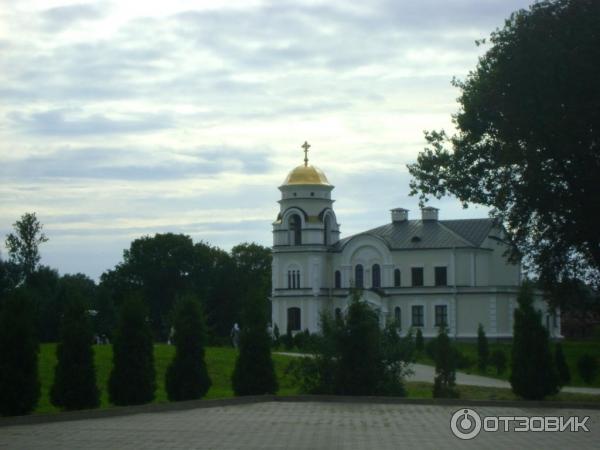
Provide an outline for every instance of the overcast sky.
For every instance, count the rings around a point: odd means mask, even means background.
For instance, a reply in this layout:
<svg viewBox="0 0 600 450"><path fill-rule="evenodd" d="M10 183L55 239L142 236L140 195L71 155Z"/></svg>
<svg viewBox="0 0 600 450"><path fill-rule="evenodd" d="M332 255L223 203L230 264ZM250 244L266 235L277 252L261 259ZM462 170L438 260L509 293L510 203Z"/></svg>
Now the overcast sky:
<svg viewBox="0 0 600 450"><path fill-rule="evenodd" d="M23 212L36 212L50 241L41 247L42 262L64 273L82 272L94 278L121 261L123 251L135 237L168 231L182 233L228 250L234 245L248 240L271 246L271 224L278 211L279 186L290 169L303 162L302 142L311 143L310 162L324 170L334 188L335 208L344 236L389 222L389 208L408 207L413 218L419 216L417 199L409 196L407 166L424 146L423 129L451 129L458 91L450 85L452 77L464 78L485 48L475 46L474 40L489 36L512 11L528 6L529 1L505 0L280 1L151 1L77 2L0 0L0 236L2 241ZM455 199L431 202L440 209L440 218L486 217L486 208L462 209ZM0 246L2 259L7 257L5 248Z"/></svg>

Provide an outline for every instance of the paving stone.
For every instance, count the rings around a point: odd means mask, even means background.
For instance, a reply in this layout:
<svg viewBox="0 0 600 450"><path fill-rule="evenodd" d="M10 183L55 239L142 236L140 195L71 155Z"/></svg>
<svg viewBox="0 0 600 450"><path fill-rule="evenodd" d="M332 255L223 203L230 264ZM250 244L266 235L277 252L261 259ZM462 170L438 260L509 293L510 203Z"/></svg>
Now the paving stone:
<svg viewBox="0 0 600 450"><path fill-rule="evenodd" d="M573 448L597 448L600 441L600 410L531 409L498 407L485 407L475 408L480 415L530 416L535 415L590 416L588 433L499 432L491 433L483 432L472 441L463 441L453 436L450 429L450 418L458 408L454 406L363 403L312 402L266 402L250 404L226 406L51 423L0 427L0 449L171 449L308 449L375 449L379 450L404 448L437 449L465 448L490 449L541 448L547 450Z"/></svg>

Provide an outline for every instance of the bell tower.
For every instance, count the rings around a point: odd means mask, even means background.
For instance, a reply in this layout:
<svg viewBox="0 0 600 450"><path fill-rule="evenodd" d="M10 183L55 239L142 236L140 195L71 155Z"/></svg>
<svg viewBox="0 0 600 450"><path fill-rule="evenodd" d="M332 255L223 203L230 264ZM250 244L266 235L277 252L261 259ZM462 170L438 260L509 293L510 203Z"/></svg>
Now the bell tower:
<svg viewBox="0 0 600 450"><path fill-rule="evenodd" d="M298 166L291 171L279 189L281 193L279 212L273 226L272 300L273 310L273 325L277 324L281 334L285 333L289 327L292 332L308 329L312 332L318 332L318 320L321 304L327 297L327 288L332 287L332 278L329 268L330 264L328 250L339 241L339 227L333 208L331 193L334 188L321 170L309 164L308 155L309 145L306 141L302 146L304 153L304 164Z"/></svg>

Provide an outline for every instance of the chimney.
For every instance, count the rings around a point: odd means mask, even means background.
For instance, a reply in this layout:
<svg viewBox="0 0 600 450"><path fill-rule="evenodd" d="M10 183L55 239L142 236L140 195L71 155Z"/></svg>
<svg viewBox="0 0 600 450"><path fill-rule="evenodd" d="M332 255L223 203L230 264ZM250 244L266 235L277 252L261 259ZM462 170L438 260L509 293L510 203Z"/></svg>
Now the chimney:
<svg viewBox="0 0 600 450"><path fill-rule="evenodd" d="M408 212L409 210L402 208L396 208L391 210L392 223L393 222L394 223L407 221L408 219Z"/></svg>
<svg viewBox="0 0 600 450"><path fill-rule="evenodd" d="M438 214L439 210L436 208L429 206L421 209L422 216L422 220L425 221L437 221L438 219Z"/></svg>

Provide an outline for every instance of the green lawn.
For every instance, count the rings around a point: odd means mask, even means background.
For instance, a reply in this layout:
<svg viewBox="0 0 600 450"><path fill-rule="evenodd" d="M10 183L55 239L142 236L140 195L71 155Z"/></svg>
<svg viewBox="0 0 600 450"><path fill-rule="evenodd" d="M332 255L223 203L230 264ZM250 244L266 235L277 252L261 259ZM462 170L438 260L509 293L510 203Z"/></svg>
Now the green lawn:
<svg viewBox="0 0 600 450"><path fill-rule="evenodd" d="M600 357L600 342L586 341L563 341L562 344L564 353L570 370L571 378L570 386L587 387L600 387L600 371L592 384L586 384L580 377L577 368L577 362L580 356L587 353L593 356ZM456 342L455 344L458 348L473 364L467 369L461 369L462 372L473 374L482 375L505 380L508 380L510 373L510 363L511 343L507 342L497 343L489 343L489 349L490 355L494 350L499 349L503 351L507 357L507 369L502 375L497 375L495 369L488 365L486 372L480 372L477 367L477 343ZM430 365L434 365L434 362L424 353L417 358L419 363ZM554 355L554 346L552 350Z"/></svg>
<svg viewBox="0 0 600 450"><path fill-rule="evenodd" d="M208 347L206 351L206 359L208 370L212 380L212 385L205 398L224 398L233 396L231 385L231 374L233 370L236 356L236 352L233 348L219 347ZM49 391L53 381L56 362L56 344L41 344L39 360L39 372L42 385L42 391L39 403L35 412L40 413L56 412L59 410L50 404L49 397ZM107 345L94 346L98 385L101 391L101 408L111 407L108 399L107 384L112 365L112 346ZM154 353L157 381L157 387L155 399L155 403L163 403L168 401L164 385L165 373L168 365L174 355L175 347L164 344L155 344ZM292 357L281 355L273 355L275 366L280 388L278 394L283 395L290 395L297 394L297 390L292 384L291 378L284 373L286 367Z"/></svg>
<svg viewBox="0 0 600 450"><path fill-rule="evenodd" d="M520 400L520 398L514 395L510 389L504 388L483 387L473 386L458 386L461 399L478 400ZM589 402L600 403L600 395L593 395L569 393L562 392L556 395L547 397L544 401L559 402ZM406 382L407 395L411 398L432 398L432 394L433 384L424 382Z"/></svg>
<svg viewBox="0 0 600 450"><path fill-rule="evenodd" d="M212 381L212 385L206 397L207 399L232 397L231 376L236 356L236 349L224 347L208 347L206 351L206 360ZM56 344L42 344L39 358L39 372L42 385L42 394L35 413L57 412L58 410L49 403L49 391L53 381L56 358L55 354ZM94 346L98 385L101 390L101 408L112 407L108 401L107 383L112 364L112 347L108 345ZM164 386L164 380L166 369L174 354L176 348L163 344L155 344L154 350L157 379L156 403L168 402ZM459 386L462 399L497 400L518 400L509 389ZM579 378L574 369L578 356L584 353L599 354L600 344L587 342L565 342L563 346L574 377L573 385L585 386ZM290 376L285 374L286 367L294 357L275 354L273 356L280 388L278 395L295 395L299 393ZM432 398L432 383L406 382L408 396L414 398ZM547 399L553 401L563 401L600 402L600 396L561 393ZM458 343L459 348L474 361L476 361L476 344ZM491 350L500 347L509 355L510 344L495 344L490 344ZM431 360L425 356L420 358L419 362L432 364ZM489 369L486 375L494 376L493 370ZM500 378L507 379L508 373ZM474 368L471 373L479 373ZM597 379L594 386L600 385Z"/></svg>

